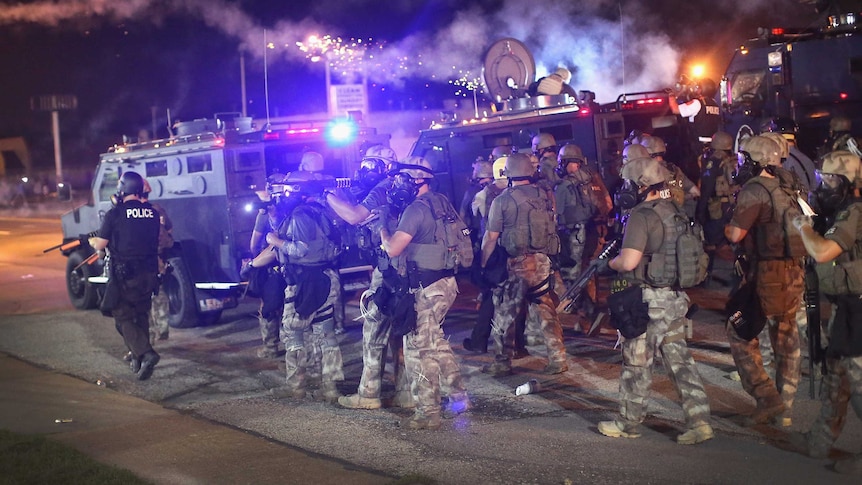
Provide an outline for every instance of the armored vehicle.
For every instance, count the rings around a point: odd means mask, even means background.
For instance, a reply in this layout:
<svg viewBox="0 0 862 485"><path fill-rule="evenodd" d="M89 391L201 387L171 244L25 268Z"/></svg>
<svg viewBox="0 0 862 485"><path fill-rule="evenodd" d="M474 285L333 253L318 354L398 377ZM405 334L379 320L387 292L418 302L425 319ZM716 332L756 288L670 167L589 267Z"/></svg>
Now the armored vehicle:
<svg viewBox="0 0 862 485"><path fill-rule="evenodd" d="M168 294L170 305L169 324L174 327L188 327L217 321L223 310L237 306L243 287L239 274L243 258L250 258L249 242L260 200L258 193L265 190L267 176L275 172L286 173L297 168L303 153L311 149L324 155L326 172L335 176L352 174L359 166L361 144L388 143L388 135L378 135L375 130L353 123L346 132L330 120L298 122L269 126L262 130L253 129L250 119L231 115L217 115L212 119L202 119L179 124L172 138L113 146L101 155L94 177L90 202L62 216L64 243L59 249L67 256L66 277L68 294L73 305L80 309L94 308L98 304L103 286L103 263L86 241L86 235L99 229L104 215L112 206L111 198L116 191L118 178L124 171L136 171L147 179L152 189L150 200L164 208L173 222L174 247L170 251L169 263L172 269L162 280L161 290ZM345 272L362 268L344 268ZM335 120L342 124L351 120Z"/></svg>

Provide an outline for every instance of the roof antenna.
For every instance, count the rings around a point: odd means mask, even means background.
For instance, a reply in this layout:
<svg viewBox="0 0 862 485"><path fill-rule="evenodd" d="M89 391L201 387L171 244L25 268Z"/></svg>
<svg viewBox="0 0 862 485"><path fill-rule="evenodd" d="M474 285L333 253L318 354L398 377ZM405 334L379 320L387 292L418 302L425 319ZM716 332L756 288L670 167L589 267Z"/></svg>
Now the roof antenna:
<svg viewBox="0 0 862 485"><path fill-rule="evenodd" d="M267 44L267 31L265 28L263 31L264 43L264 50L263 54L264 70L265 97L266 117L266 122L267 130L270 126L270 109L269 105L268 82L267 57L268 42Z"/></svg>
<svg viewBox="0 0 862 485"><path fill-rule="evenodd" d="M622 7L621 3L618 3L618 6L620 14L620 37L621 51L622 73L622 81L623 93L622 95L624 103L626 100L626 93L627 91L625 86L626 84L625 59L625 39L623 19L623 14Z"/></svg>

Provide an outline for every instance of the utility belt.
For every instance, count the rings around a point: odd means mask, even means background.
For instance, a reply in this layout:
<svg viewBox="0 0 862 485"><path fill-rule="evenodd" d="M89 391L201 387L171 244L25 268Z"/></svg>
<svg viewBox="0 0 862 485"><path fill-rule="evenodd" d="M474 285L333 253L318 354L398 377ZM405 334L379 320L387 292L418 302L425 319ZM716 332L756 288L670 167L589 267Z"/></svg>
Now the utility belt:
<svg viewBox="0 0 862 485"><path fill-rule="evenodd" d="M321 271L334 268L333 263L328 261L325 262L309 264L300 264L290 263L279 266L277 269L284 277L288 285L296 285L303 278L303 274L312 271Z"/></svg>
<svg viewBox="0 0 862 485"><path fill-rule="evenodd" d="M408 265L407 277L410 289L416 289L422 287L427 287L441 279L455 275L454 269L430 270L419 269L415 262L409 262Z"/></svg>
<svg viewBox="0 0 862 485"><path fill-rule="evenodd" d="M125 280L131 279L141 274L148 272L158 272L157 260L154 258L141 257L143 258L126 259L118 260L112 256L110 264L113 266L113 273L118 279Z"/></svg>

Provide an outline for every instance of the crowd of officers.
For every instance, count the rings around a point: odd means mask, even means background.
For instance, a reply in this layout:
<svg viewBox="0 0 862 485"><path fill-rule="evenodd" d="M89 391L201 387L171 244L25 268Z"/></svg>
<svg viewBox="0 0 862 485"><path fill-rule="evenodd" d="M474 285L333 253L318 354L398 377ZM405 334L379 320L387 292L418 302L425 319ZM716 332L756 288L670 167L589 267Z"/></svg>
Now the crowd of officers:
<svg viewBox="0 0 862 485"><path fill-rule="evenodd" d="M441 214L459 214L471 230L476 258L471 279L480 288L477 323L463 348L487 353L490 339L495 359L482 370L493 376L508 376L530 340L546 346L547 375L568 371L558 305L561 297L585 269L609 277L611 294L638 287L637 299L625 303L624 313L611 311L610 324L616 328L640 317L641 332L623 337L619 415L597 426L605 436L636 438L644 418L655 357L660 357L682 401L687 429L676 438L679 444L696 444L713 438L707 395L685 338L689 297L666 265L650 264L673 243L661 219L667 214L690 216L703 227L704 247L713 260L721 248L732 244L738 254L736 287L754 287L759 311L728 321L727 336L743 387L757 402L749 423L788 426L801 373L800 327L805 328L804 262L807 257L833 312L822 333L825 350L821 414L804 441L811 456L826 456L841 430L849 403L862 418L862 263L856 259L862 252L862 161L846 118L835 118L831 135L816 163L795 148L796 124L783 118L766 120L759 135L743 140L735 154L732 136L717 131L704 148L699 185L688 179L678 167L664 159L666 146L659 137L633 132L622 153L621 183L610 191L576 144L558 145L549 133L535 135L530 154L504 145L474 164L473 185L456 211L447 198L431 189L435 174L428 161L418 156L399 161L390 147L369 146L349 190L323 184L323 157L306 152L298 171L271 175L249 248L256 256L243 267L242 277L259 281L261 358L284 356L287 378L275 395L296 398L310 396L356 410L393 406L415 409L404 425L412 429L437 429L442 421L471 409L461 370L441 327L458 291L455 275L462 264L447 257L452 250L439 238ZM158 215L144 197L143 179L129 171L119 180L118 203L91 244L95 249L110 248L117 267L127 271L122 301L112 313L131 353L132 368L148 378L159 359L148 339L145 319L158 270ZM347 237L358 241L376 259L370 288L360 296L364 366L356 393L342 396L335 385L344 379L343 362L336 335L343 330L344 311L337 262ZM589 321L602 322L595 283L581 290L579 314ZM396 394L384 402L380 386L388 353L395 364ZM615 239L620 250L596 260L599 247ZM858 455L835 469L860 472L862 460ZM810 201L815 217L801 209L800 200Z"/></svg>

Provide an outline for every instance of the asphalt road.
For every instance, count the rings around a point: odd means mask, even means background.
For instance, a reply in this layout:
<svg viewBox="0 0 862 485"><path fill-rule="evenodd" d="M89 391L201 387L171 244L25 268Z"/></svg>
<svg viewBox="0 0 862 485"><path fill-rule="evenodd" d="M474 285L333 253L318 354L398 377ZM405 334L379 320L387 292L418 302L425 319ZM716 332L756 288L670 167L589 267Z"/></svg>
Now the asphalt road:
<svg viewBox="0 0 862 485"><path fill-rule="evenodd" d="M820 404L808 398L808 382L801 383L790 429L740 427L741 415L752 412L754 403L728 375L734 368L723 333L721 312L728 290L719 286L691 291L692 299L700 306L690 344L710 398L716 439L686 448L673 440L683 428L683 418L675 391L660 364L656 364L646 434L635 440L606 438L596 431L597 422L612 418L618 407L617 394L621 359L614 332L604 327L596 337L583 336L569 316L564 323L570 370L559 376L542 376L544 347L530 347L531 356L515 362L516 375L492 379L480 371L493 357L465 352L460 343L469 334L474 314L473 291L467 283L443 326L459 358L475 407L470 413L445 423L440 431L406 431L397 424L411 413L398 409L355 411L307 400L274 399L267 392L283 379L283 363L254 356L259 343L254 301L246 300L235 310L226 311L220 323L206 328L172 329L169 340L156 342L162 359L151 380L139 383L119 358L125 349L111 322L96 311L74 311L64 294L64 258L53 252L43 256L41 249L60 242L59 222L54 219L0 219L0 352L75 377L94 386L103 385L116 392L264 437L275 442L393 476L419 472L443 483L664 483L858 483L831 471L830 460L812 460L793 451L788 433L805 430L813 421ZM347 379L339 388L344 393L354 392L361 367L361 327L357 321L348 321L348 331L340 337ZM838 460L862 449L862 423L852 415L830 458ZM532 378L540 380L540 393L515 397L514 387ZM354 300L348 306L348 319L359 314ZM391 381L384 382L384 395L394 392Z"/></svg>

